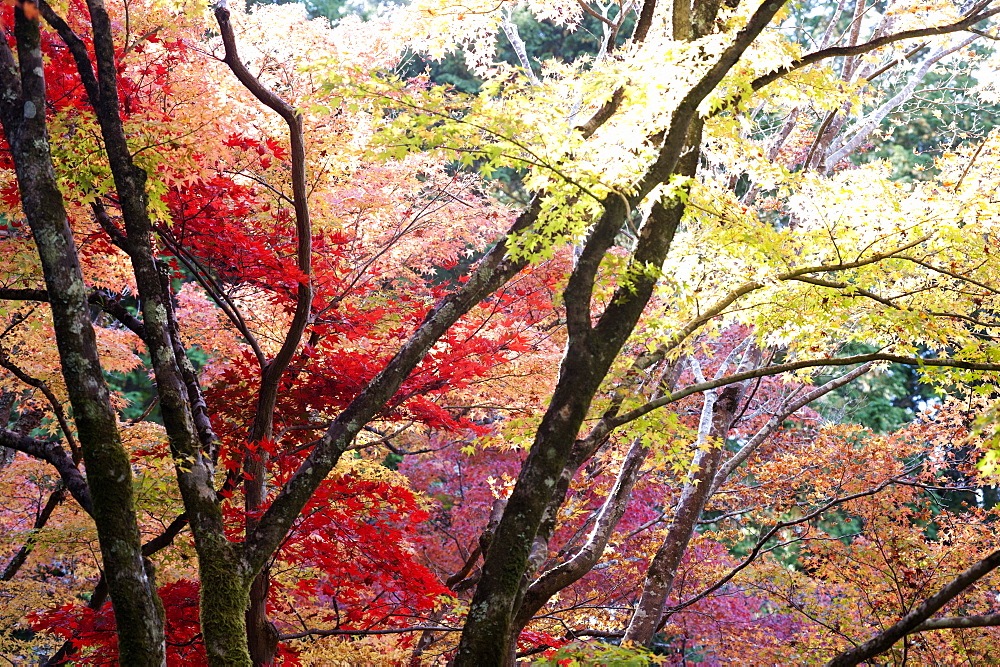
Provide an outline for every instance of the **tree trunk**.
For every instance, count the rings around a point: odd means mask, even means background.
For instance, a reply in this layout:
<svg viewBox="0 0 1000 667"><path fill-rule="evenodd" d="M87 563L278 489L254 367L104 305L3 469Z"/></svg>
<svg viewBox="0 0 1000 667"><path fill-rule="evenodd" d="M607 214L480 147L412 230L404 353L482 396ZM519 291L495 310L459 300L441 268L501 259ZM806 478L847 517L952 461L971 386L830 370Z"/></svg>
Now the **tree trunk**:
<svg viewBox="0 0 1000 667"><path fill-rule="evenodd" d="M567 351L561 374L563 378L574 378L575 382L560 382L521 472L485 559L481 581L470 609L455 665L503 665L510 645L509 631L513 607L540 522L593 396L603 375L594 372L592 356L585 347L577 344Z"/></svg>
<svg viewBox="0 0 1000 667"><path fill-rule="evenodd" d="M626 288L618 290L596 325L592 327L591 298L596 271L630 209L617 195L606 201L604 215L595 225L564 291L569 339L560 372L559 381L511 495L484 562L481 581L474 597L456 657L456 665L504 665L517 638L511 636L513 616L528 585L525 576L539 530L554 499L561 490L560 480L592 400L648 302L657 278L646 273ZM633 263L639 266L662 265L672 240L678 219L657 201L641 232ZM671 172L685 145L696 151L700 143L702 123L697 120L684 127L686 142L677 142ZM640 189L634 197L641 199L648 193Z"/></svg>
<svg viewBox="0 0 1000 667"><path fill-rule="evenodd" d="M278 644L278 634L274 626L267 617L267 601L270 579L270 569L266 565L256 576L250 586L246 615L247 644L251 660L255 667L264 666L273 664ZM244 469L250 478L244 483L245 498L244 509L246 513L246 534L250 534L257 525L257 514L263 507L266 496L267 452L260 448L256 452L252 452L245 457ZM271 425L273 421L271 412L264 414L258 412L250 438L252 444L257 444L263 439L273 437Z"/></svg>
<svg viewBox="0 0 1000 667"><path fill-rule="evenodd" d="M696 470L690 482L685 485L664 541L650 565L639 602L622 640L645 646L650 644L657 630L664 605L669 594L678 568L712 490L714 480L722 455L724 440L732 424L742 396L741 385L729 385L720 391L719 396L709 408L711 421L708 431L709 449L699 449L692 464Z"/></svg>
<svg viewBox="0 0 1000 667"><path fill-rule="evenodd" d="M311 318L313 291L310 277L312 273L312 233L308 197L307 168L303 119L300 111L262 84L246 67L239 55L228 9L221 3L215 7L214 13L220 29L225 51L224 61L241 84L261 102L282 117L289 127L290 163L295 218L297 267L305 278L297 284L295 313L279 350L273 359L263 364L256 413L249 439L251 446L259 450L249 452L245 459L244 468L249 477L245 485L246 534L250 535L257 526L257 514L262 510L266 498L267 468L268 456L266 451L256 447L262 440L272 440L274 413L280 382L299 345ZM257 573L251 586L246 619L250 655L255 665L272 665L277 649L278 633L267 617L267 598L269 587L269 570L266 566Z"/></svg>
<svg viewBox="0 0 1000 667"><path fill-rule="evenodd" d="M202 597L202 628L210 665L248 665L244 616L250 578L248 570L225 537L224 522L214 486L214 463L210 447L203 445L192 408L190 389L183 378L184 361L179 360L175 321L169 283L164 277L154 252L153 233L145 187L147 174L134 163L121 119L114 45L110 18L103 0L87 0L91 21L96 69L92 67L88 51L79 38L49 10L46 14L71 51L99 123L106 153L114 180L126 235L122 243L130 257L142 307L144 339L151 357L163 419L175 465L178 483L198 554Z"/></svg>
<svg viewBox="0 0 1000 667"><path fill-rule="evenodd" d="M568 341L556 388L514 488L483 567L481 580L472 602L456 656L456 665L503 665L508 652L512 615L525 584L524 574L539 527L596 390L640 318L659 276L650 274L649 267L661 268L673 236L667 207L660 201L655 202L641 229L627 272L635 279L617 289L594 325L592 295L598 270L626 218L661 184L670 181L684 152L699 149L703 123L697 107L713 91L784 4L783 0L758 6L722 53L707 57L705 71L682 94L658 138L660 150L627 197L617 192L602 201L603 214L593 225L564 291Z"/></svg>
<svg viewBox="0 0 1000 667"><path fill-rule="evenodd" d="M204 537L196 543L199 559L199 573L201 589L200 602L200 618L209 665L213 667L248 667L252 664L247 645L246 613L249 603L249 578L245 566L236 554L236 545L229 543L224 536L220 538Z"/></svg>
<svg viewBox="0 0 1000 667"><path fill-rule="evenodd" d="M584 544L562 563L546 571L528 586L521 597L513 618L511 635L516 638L549 599L587 574L600 559L615 528L624 514L641 467L649 452L649 447L642 444L641 439L636 437L630 445L615 481L595 519L594 525ZM681 364L670 362L665 367L656 384L652 396L656 398L674 390ZM558 495L559 504L555 507L555 498L549 508L554 519L549 527L543 526L547 531L544 556L548 556L548 542L555 529L554 517L565 496L564 492ZM692 151L680 168L693 174L697 166L697 151ZM571 461L575 466L571 471L564 469L563 477L568 485L582 461ZM678 224L683 214L683 204L678 203L672 213ZM586 458L596 453L597 448L594 444ZM591 435L578 443L591 439L594 434L592 430ZM623 387L616 391L624 395ZM539 541L536 537L536 548Z"/></svg>
<svg viewBox="0 0 1000 667"><path fill-rule="evenodd" d="M0 79L4 88L0 96L3 126L15 165L23 208L37 245L50 301L58 350L83 453L93 506L93 513L117 623L120 658L123 665L165 665L162 607L142 558L140 536L135 515L130 461L121 443L97 351L96 338L91 322L86 288L51 157L45 120L46 105L43 63L38 24L16 8L15 19L18 65L5 40L0 48Z"/></svg>

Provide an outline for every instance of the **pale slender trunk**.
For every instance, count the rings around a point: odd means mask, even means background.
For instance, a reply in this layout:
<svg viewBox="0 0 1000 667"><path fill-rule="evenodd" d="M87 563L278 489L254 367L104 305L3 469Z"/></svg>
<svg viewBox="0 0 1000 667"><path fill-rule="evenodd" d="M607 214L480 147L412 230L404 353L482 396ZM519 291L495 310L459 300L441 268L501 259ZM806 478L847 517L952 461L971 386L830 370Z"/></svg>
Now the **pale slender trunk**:
<svg viewBox="0 0 1000 667"><path fill-rule="evenodd" d="M642 465L651 449L636 437L630 445L614 483L597 514L593 525L584 543L567 560L543 573L527 587L513 620L511 636L518 637L523 629L551 597L587 574L600 559L615 528L623 516ZM652 398L656 399L674 390L680 372L681 364L672 362L665 365L652 393ZM567 487L583 460L573 462L564 471ZM566 494L562 493L550 505L550 511L555 514ZM692 158L685 167L693 170L697 164L697 152L692 152ZM544 543L544 555L548 555L548 542L554 529L554 520ZM679 205L673 213L678 223L683 212L683 207ZM596 441L587 455L591 456L597 448ZM641 357L636 368L644 367L644 361ZM536 547L539 541L536 537Z"/></svg>
<svg viewBox="0 0 1000 667"><path fill-rule="evenodd" d="M724 441L733 422L743 393L740 385L730 385L721 390L716 401L706 394L706 406L710 421L706 434L708 449L699 449L692 464L693 473L690 482L685 485L664 541L654 557L646 576L641 597L623 639L647 647L656 633L665 603L684 554L709 497L722 455Z"/></svg>
<svg viewBox="0 0 1000 667"><path fill-rule="evenodd" d="M585 542L567 561L545 572L529 586L512 624L512 636L517 636L551 597L587 574L600 559L614 530L624 513L640 469L651 449L637 437L632 442L613 486L598 513L593 526Z"/></svg>

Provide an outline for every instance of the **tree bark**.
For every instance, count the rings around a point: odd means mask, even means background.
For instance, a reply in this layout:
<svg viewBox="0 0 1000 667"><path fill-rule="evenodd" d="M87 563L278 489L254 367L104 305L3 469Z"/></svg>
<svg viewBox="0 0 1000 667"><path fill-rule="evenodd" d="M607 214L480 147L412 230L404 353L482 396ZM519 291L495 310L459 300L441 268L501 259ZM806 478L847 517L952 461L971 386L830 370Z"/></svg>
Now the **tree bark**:
<svg viewBox="0 0 1000 667"><path fill-rule="evenodd" d="M736 35L732 44L710 64L680 100L664 130L659 155L635 185L634 191L627 199L616 193L603 201L604 212L591 231L564 291L568 341L556 388L519 475L482 570L482 578L473 599L456 656L456 665L504 665L512 645L511 624L526 583L524 576L537 535L590 404L612 364L643 312L659 276L649 276L648 267L662 267L672 238L668 208L657 201L641 230L629 269L637 278L627 287L618 288L596 325L592 325L592 294L597 270L630 210L644 200L654 188L674 175L683 151L696 150L700 143L702 122L696 108L720 82L781 7L783 1L762 5Z"/></svg>
<svg viewBox="0 0 1000 667"><path fill-rule="evenodd" d="M310 319L313 293L310 277L312 273L312 235L306 178L305 138L301 113L266 87L246 68L239 55L229 13L224 2L219 2L214 13L222 35L225 52L224 61L242 85L262 103L282 117L289 129L291 173L297 249L297 267L305 278L297 286L295 313L278 352L262 369L256 412L249 439L252 448L258 449L247 454L244 466L249 478L244 485L247 535L257 526L257 513L263 508L267 492L267 453L254 445L273 438L274 409L281 380L298 347ZM249 604L246 615L249 652L254 665L268 665L273 662L278 643L278 632L267 616L267 600L270 572L265 566L255 577L250 587Z"/></svg>
<svg viewBox="0 0 1000 667"><path fill-rule="evenodd" d="M607 434L601 438L592 435L577 441L561 474L534 541L528 567L522 580L521 589L515 601L510 636L512 649L520 633L538 610L557 592L585 575L601 556L613 529L622 516L635 478L648 450L640 445L632 445L606 505L602 508L593 532L584 547L568 561L530 582L549 555L548 545L556 528L558 511L564 502L571 482L580 467L595 454ZM660 217L669 238L665 252L669 252L669 244L684 214L685 206L683 202L677 201L665 208L657 202L652 214ZM677 170L681 175L693 177L696 173L700 154L700 147L693 145L679 162ZM679 367L674 364L666 370L668 376L660 379L667 384L654 389L654 397L659 397L672 390L677 379ZM612 399L612 408L605 416L616 413L625 394ZM641 358L637 365L643 366L658 355Z"/></svg>
<svg viewBox="0 0 1000 667"><path fill-rule="evenodd" d="M221 508L215 493L213 453L201 443L204 429L199 430L190 400L190 388L184 377L183 349L175 339L176 325L169 286L156 259L146 189L147 174L134 163L120 115L115 52L110 18L103 0L88 0L95 59L93 64L85 44L44 1L38 4L47 21L57 30L73 56L90 101L96 113L114 181L127 238L119 240L130 257L141 301L144 339L152 361L160 405L181 493L199 558L202 628L209 661L213 665L249 665L245 636L245 611L250 577L246 566L225 536Z"/></svg>
<svg viewBox="0 0 1000 667"><path fill-rule="evenodd" d="M650 450L637 437L631 444L615 482L596 517L594 525L584 544L566 561L545 572L528 587L512 623L511 637L516 637L553 595L577 581L589 572L600 559L614 530L624 513L638 473Z"/></svg>
<svg viewBox="0 0 1000 667"><path fill-rule="evenodd" d="M616 356L641 315L657 280L644 269L662 266L672 238L670 208L657 201L643 227L629 268L639 277L627 287L618 288L595 326L591 321L591 297L597 269L630 209L642 202L653 189L674 175L683 152L698 149L703 125L696 108L718 84L784 3L767 4L758 9L724 52L707 69L682 98L665 129L659 155L635 185L634 193L624 201L617 193L604 201L604 213L593 227L565 289L568 342L556 388L510 498L490 552L486 555L479 586L473 600L456 657L456 665L504 665L512 644L511 623L527 583L524 577L540 526L559 488L560 477L592 400Z"/></svg>

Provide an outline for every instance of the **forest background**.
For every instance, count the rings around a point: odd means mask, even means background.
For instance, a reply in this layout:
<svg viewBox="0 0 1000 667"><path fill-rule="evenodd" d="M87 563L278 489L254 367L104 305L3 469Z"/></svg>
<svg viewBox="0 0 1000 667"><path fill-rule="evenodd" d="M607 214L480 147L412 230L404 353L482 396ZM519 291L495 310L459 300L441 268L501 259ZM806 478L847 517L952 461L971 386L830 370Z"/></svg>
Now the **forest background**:
<svg viewBox="0 0 1000 667"><path fill-rule="evenodd" d="M12 664L514 664L858 663L985 664L997 659L996 488L997 296L1000 62L992 2L531 2L211 6L196 2L8 2L0 51L0 111L5 141L0 189L0 657Z"/></svg>

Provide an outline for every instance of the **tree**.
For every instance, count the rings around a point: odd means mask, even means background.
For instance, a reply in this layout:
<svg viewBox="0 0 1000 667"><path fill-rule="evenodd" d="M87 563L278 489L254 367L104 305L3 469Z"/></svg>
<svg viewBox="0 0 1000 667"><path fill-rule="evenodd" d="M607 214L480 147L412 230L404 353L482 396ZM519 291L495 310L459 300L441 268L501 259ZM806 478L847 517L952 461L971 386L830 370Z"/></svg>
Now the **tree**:
<svg viewBox="0 0 1000 667"><path fill-rule="evenodd" d="M149 32L132 32L132 6L121 33L103 3L92 1L68 23L45 2L37 7L76 65L59 75L82 86L71 114L48 113L34 4L14 9L18 75L9 51L4 125L26 213L45 265L45 287L16 273L3 297L49 302L89 484L61 445L4 430L2 444L51 462L83 507L101 472L111 471L92 507L102 544L128 537L125 547L103 547L122 660L139 665L164 661L163 628L129 496L133 485L102 375L88 304L96 304L140 336L149 355L183 511L197 555L200 624L209 664L266 664L276 655L279 632L269 618L268 595L283 544L307 564L319 556L288 537L299 525L344 541L334 516L314 518L317 500L331 497L328 476L368 432L390 445L400 421L440 431L484 432L495 412L467 399L446 409L431 398L476 395L467 385L545 347L553 325L566 340L555 383L529 403L545 405L523 439L532 443L478 548L484 559L456 653L457 664L499 664L513 660L520 631L552 596L590 572L604 553L649 451L640 435L663 407L702 394L677 510L653 560L625 638L650 643L709 496L791 416L813 399L886 361L922 366L929 382L986 381L997 367L993 342L992 210L981 195L993 186L988 149L942 162L942 178L904 190L880 163L843 171L850 157L935 65L979 36L951 38L1000 12L986 3L924 17L908 6L883 12L871 40L860 39L865 3L855 6L845 47L825 38L809 54L769 29L782 3L730 8L719 3L642 3L627 44L616 48L630 8L605 17L606 38L590 66L548 65L538 74L505 6L470 7L454 15L417 2L409 8L411 44L435 54L463 44L489 82L476 98L370 72L403 44L369 26L347 23L339 36L367 44L321 75L279 66L281 62L314 63L316 49L338 45L324 29L300 22L297 46L271 45L249 58L224 4L213 9L222 44L203 41L209 26L201 12L166 17L155 3L138 12ZM619 433L637 429L584 546L546 568L572 482ZM205 393L185 347L181 277L195 281L226 319L233 362L218 364L223 383ZM368 144L397 168L364 176L382 184L384 217L354 218L382 223L397 200L407 202L406 216L376 238L361 226L320 224L349 209L337 186L360 172L335 165L342 153L364 163L351 144ZM760 378L833 366L853 369L804 395L783 395L736 455L723 461L723 447ZM503 233L500 213L466 180L464 198L444 187L447 160L482 170L518 169L533 196ZM86 287L67 217L99 234L101 261L129 259L123 285L134 281L142 321L116 296ZM850 122L878 69L903 62L917 40L944 35L897 94ZM523 70L492 65L489 39L500 30L510 39ZM753 104L784 125L766 145L741 109ZM246 19L242 34L266 33L267 21L288 21L289 14L263 11ZM238 104L232 110L194 85L209 73ZM539 9L555 21L573 25L583 10L556 4ZM60 128L58 162L45 143L46 123ZM838 352L850 342L874 343L878 351L844 356ZM720 331L743 339L702 353ZM482 257L449 276L463 250ZM374 518L394 505L384 498L363 508ZM807 103L800 93L806 85L829 92ZM214 48L229 72L197 55ZM117 469L98 463L108 441ZM85 353L88 384L74 375ZM243 499L242 513L228 508L232 496ZM816 65L843 57L839 70ZM350 371L324 376L329 363ZM416 262L429 246L446 249ZM432 232L440 245L415 242ZM47 247L57 223L62 241Z"/></svg>
<svg viewBox="0 0 1000 667"><path fill-rule="evenodd" d="M87 496L82 505L93 513L101 539L102 558L108 570L110 587L116 600L117 623L122 630L121 659L139 664L163 664L162 609L150 576L143 562L132 498L131 470L120 441L104 378L90 319L85 286L61 194L56 181L45 122L46 99L40 36L35 9L30 18L20 6L14 13L14 28L17 45L17 61L5 40L0 51L4 64L4 103L0 115L17 177L22 203L38 249L50 301L62 368L73 409L83 459L88 468Z"/></svg>
<svg viewBox="0 0 1000 667"><path fill-rule="evenodd" d="M279 161L288 155L278 139L222 132L217 123L206 130L212 142L183 141L185 131L165 152L153 153L151 162L163 179L151 208L170 224L157 224L158 241L232 320L233 333L195 334L194 341L232 353L237 363L226 371L228 386L207 396L218 424L228 427L220 439L208 424L205 401L189 366L187 399L195 401L209 468L220 455L232 470L214 505L218 511L242 476L247 478L247 498L262 487L264 474L242 475L244 466L262 466L273 453L282 454L274 479L288 478L302 461L303 441L291 438L290 451L274 452L277 436L254 403L262 400L252 388L268 355L281 351L268 342L271 324L285 320L284 307L297 302L288 289L301 281L303 270L280 259L288 246L289 202L296 194L284 194ZM342 198L324 189L324 208L340 226L314 238L317 248L309 254L317 279L310 297L317 311L306 347L289 358L279 423L292 433L326 428L320 417L344 405L391 354L391 345L418 321L444 287L433 278L433 269L456 263L464 253L494 235L504 209L483 202L469 179L444 174L440 164L410 159L391 168L373 168L355 177ZM544 305L529 276L480 309L469 303L470 316L439 341L434 357L410 377L391 406L380 405L380 423L406 419L454 428L474 428L475 423L438 407L432 401L521 352L532 340L532 310ZM162 131L171 132L175 119L161 114L162 108L182 109L197 91L192 89L191 50L161 29L143 37L148 46L135 48L139 81L125 80L131 120L138 124L153 118ZM171 308L178 358L190 332L181 320L224 328L217 315L207 314L205 298L182 288L177 295L181 310ZM119 197L106 197L92 203L95 216L112 240L127 245L114 220ZM145 340L148 324L134 319L119 297L110 296L101 304ZM266 641L271 625L264 614L267 580L263 578L253 630ZM235 168L246 181L272 171L265 196L225 175ZM6 297L46 300L45 291L11 288ZM316 371L329 363L350 366L350 373L326 378ZM349 176L356 169L342 169L311 182L312 187ZM260 501L250 499L244 515L250 528L255 525ZM311 147L322 157L336 140L335 131ZM72 194L89 200L93 183L86 175ZM114 261L116 251L107 245L94 261ZM400 198L409 198L412 207L400 215L394 208ZM304 192L301 172L286 187ZM254 322L242 316L248 302L254 305ZM173 534L190 518L187 514L171 524ZM70 150L68 171L91 165L76 163ZM201 577L202 611L206 608L205 577ZM40 443L17 441L19 448L40 447ZM236 151L254 151L250 164ZM168 280L175 269L160 261ZM324 391L329 404L309 396ZM238 601L228 615L243 615ZM69 461L66 475L80 475ZM102 599L97 594L90 601L99 609ZM218 571L216 575L232 581L231 573ZM229 241L224 247L217 243L220 233ZM161 382L159 404L166 411ZM242 335L245 343L235 343L232 334ZM432 585L420 595L434 597ZM188 459L177 461L186 474ZM257 227L262 219L275 227ZM287 549L294 544L282 536ZM275 651L266 645L256 651Z"/></svg>

